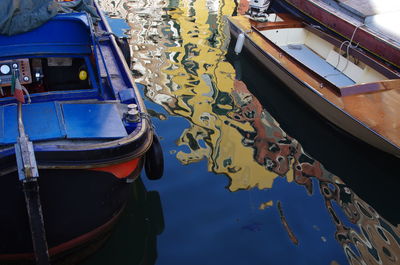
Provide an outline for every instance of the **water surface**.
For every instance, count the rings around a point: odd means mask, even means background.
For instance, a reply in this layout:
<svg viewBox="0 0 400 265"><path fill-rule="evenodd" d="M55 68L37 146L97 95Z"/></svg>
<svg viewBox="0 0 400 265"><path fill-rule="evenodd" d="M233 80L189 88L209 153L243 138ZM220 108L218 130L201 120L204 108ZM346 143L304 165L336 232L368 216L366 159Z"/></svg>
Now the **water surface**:
<svg viewBox="0 0 400 265"><path fill-rule="evenodd" d="M143 177L145 187L160 194L165 225L163 230L150 226L142 215L147 206L139 206L134 198L115 232L102 250L88 260L88 264L330 264L398 264L400 256L400 220L395 196L399 161L351 138L327 123L295 98L285 86L264 70L245 52L238 56L233 54L224 16L239 13L246 9L247 3L224 0L134 1L102 0L101 5L113 16L126 19L130 27L129 34L133 59L132 72L137 81L146 85L143 95L161 141L166 162L165 175L160 181L150 181Z"/></svg>

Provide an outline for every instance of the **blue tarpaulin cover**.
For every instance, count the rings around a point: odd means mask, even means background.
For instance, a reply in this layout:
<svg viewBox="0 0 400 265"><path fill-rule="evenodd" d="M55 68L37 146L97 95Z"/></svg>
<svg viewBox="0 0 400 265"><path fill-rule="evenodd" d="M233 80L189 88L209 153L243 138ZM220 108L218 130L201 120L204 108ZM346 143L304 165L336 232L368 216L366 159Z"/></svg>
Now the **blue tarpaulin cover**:
<svg viewBox="0 0 400 265"><path fill-rule="evenodd" d="M90 14L96 20L98 17L92 0L76 0L69 2L56 2L53 0L0 0L0 35L13 35L26 32L34 29L40 26L59 13L86 12Z"/></svg>

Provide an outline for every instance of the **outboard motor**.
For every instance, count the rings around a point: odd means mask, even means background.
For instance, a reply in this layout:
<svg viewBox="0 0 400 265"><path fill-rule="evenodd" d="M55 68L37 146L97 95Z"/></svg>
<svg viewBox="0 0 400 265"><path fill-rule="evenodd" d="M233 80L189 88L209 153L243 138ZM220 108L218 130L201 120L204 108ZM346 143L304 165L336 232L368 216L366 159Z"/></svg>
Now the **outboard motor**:
<svg viewBox="0 0 400 265"><path fill-rule="evenodd" d="M250 8L248 11L248 15L254 20L263 22L268 20L268 16L267 11L270 5L270 0L250 0Z"/></svg>

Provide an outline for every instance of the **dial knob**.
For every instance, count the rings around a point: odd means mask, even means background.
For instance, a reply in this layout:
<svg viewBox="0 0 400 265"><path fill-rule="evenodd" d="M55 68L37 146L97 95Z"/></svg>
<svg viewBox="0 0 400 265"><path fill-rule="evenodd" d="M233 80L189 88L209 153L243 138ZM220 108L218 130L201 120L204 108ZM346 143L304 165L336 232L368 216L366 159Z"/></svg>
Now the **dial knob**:
<svg viewBox="0 0 400 265"><path fill-rule="evenodd" d="M5 75L10 73L11 68L10 67L9 65L1 65L0 68L0 72Z"/></svg>

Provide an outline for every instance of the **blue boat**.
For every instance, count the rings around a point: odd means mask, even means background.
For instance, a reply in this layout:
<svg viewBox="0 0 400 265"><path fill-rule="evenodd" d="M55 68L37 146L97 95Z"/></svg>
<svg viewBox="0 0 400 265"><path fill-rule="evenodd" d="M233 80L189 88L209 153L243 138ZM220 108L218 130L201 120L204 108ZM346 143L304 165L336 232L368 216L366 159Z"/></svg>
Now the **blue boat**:
<svg viewBox="0 0 400 265"><path fill-rule="evenodd" d="M162 151L139 91L141 85L135 83L125 58L130 58L128 45L113 34L104 15L95 4L93 8L95 18L86 12L58 14L37 28L11 36L0 35L0 191L1 208L0 219L0 263L36 260L37 264L48 264L48 260L56 260L75 249L100 241L107 235L123 209L135 182L144 167L149 178L156 179L161 177L163 170Z"/></svg>

